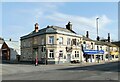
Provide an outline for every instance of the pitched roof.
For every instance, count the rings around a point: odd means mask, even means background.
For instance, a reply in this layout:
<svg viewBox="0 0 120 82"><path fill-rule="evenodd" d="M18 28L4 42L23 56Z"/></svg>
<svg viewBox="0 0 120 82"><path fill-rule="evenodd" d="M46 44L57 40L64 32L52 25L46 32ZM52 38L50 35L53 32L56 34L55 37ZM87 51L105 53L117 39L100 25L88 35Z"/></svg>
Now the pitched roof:
<svg viewBox="0 0 120 82"><path fill-rule="evenodd" d="M95 41L95 44L98 45L105 45L113 47L117 47L118 46L112 43L100 41Z"/></svg>
<svg viewBox="0 0 120 82"><path fill-rule="evenodd" d="M7 47L11 48L15 50L20 54L20 43L17 41L9 41L5 40L5 43L9 46Z"/></svg>
<svg viewBox="0 0 120 82"><path fill-rule="evenodd" d="M57 30L66 32L71 33L75 33L75 34L77 33L72 30L68 30L68 29L57 26L50 26L53 28Z"/></svg>
<svg viewBox="0 0 120 82"><path fill-rule="evenodd" d="M27 38L38 35L50 33L59 33L66 34L74 36L78 36L77 35L73 30L68 30L68 29L57 26L48 26L45 28L41 29L37 32L33 31L29 34L21 37L21 39ZM50 28L54 29L52 30L54 31L46 31Z"/></svg>
<svg viewBox="0 0 120 82"><path fill-rule="evenodd" d="M91 39L84 36L83 35L83 40L90 41L95 41Z"/></svg>
<svg viewBox="0 0 120 82"><path fill-rule="evenodd" d="M5 43L9 46L7 47L12 48L19 49L20 45L18 41L5 41Z"/></svg>
<svg viewBox="0 0 120 82"><path fill-rule="evenodd" d="M120 47L120 41L115 41L117 42L111 42L114 44Z"/></svg>

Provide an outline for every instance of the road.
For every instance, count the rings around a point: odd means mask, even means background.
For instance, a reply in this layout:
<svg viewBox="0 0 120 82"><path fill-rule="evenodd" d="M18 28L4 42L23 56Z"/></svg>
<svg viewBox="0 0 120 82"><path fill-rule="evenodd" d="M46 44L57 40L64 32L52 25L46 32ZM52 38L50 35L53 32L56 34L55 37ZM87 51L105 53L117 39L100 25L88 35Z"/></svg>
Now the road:
<svg viewBox="0 0 120 82"><path fill-rule="evenodd" d="M3 73L2 78L4 80L118 80L118 73L120 72L119 67L118 69L119 63L117 62L109 62L111 63L98 64L85 66L77 64L78 65L49 65L45 66L47 65L38 66L34 67L36 66L26 65L22 65L22 68L21 65L15 65L10 67L8 64L9 70L13 71L12 72L6 73L8 71L4 68L8 68L7 67L6 65L3 65L3 71L4 69ZM17 68L18 66L19 70ZM14 68L14 72L13 70Z"/></svg>

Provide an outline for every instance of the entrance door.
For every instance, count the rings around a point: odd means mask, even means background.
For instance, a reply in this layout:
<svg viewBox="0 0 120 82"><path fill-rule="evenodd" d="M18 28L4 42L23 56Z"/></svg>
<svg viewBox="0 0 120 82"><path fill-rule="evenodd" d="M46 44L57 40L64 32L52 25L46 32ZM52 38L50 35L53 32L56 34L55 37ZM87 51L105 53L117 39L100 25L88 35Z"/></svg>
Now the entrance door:
<svg viewBox="0 0 120 82"><path fill-rule="evenodd" d="M38 58L38 48L33 48L33 59L34 61L37 55Z"/></svg>
<svg viewBox="0 0 120 82"><path fill-rule="evenodd" d="M71 54L67 54L67 62L70 63L71 59Z"/></svg>
<svg viewBox="0 0 120 82"><path fill-rule="evenodd" d="M10 54L7 52L10 52L6 50L2 50L2 60L10 60Z"/></svg>

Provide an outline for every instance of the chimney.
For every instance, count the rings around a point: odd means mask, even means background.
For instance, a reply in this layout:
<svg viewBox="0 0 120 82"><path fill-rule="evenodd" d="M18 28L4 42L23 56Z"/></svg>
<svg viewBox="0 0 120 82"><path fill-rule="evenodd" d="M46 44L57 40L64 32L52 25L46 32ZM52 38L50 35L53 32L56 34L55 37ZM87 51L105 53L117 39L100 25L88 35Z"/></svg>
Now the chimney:
<svg viewBox="0 0 120 82"><path fill-rule="evenodd" d="M99 35L98 37L97 35L97 41L101 40L100 39Z"/></svg>
<svg viewBox="0 0 120 82"><path fill-rule="evenodd" d="M89 31L86 31L86 37L89 38Z"/></svg>
<svg viewBox="0 0 120 82"><path fill-rule="evenodd" d="M38 31L39 24L37 22L35 25L35 32L39 32Z"/></svg>
<svg viewBox="0 0 120 82"><path fill-rule="evenodd" d="M69 21L67 25L66 24L66 29L71 30L72 30L72 25L70 21Z"/></svg>
<svg viewBox="0 0 120 82"><path fill-rule="evenodd" d="M108 42L110 42L110 33L108 33Z"/></svg>
<svg viewBox="0 0 120 82"><path fill-rule="evenodd" d="M9 40L10 41L12 41L11 37Z"/></svg>

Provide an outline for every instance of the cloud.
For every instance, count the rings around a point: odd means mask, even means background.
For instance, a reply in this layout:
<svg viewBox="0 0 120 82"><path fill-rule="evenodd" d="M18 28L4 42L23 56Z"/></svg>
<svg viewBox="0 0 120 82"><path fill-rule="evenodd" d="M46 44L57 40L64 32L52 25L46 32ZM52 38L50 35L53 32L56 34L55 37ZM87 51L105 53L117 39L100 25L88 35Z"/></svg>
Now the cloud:
<svg viewBox="0 0 120 82"><path fill-rule="evenodd" d="M98 24L99 22L99 30L107 31L106 30L108 31L105 27L113 21L110 19L105 15L90 17L89 18L80 16L66 14L57 12L55 12L46 16L45 17L50 20L55 22L59 22L61 25L60 21L61 22L64 24L69 21L71 21L73 24L73 29L79 34L86 34L84 33L88 30L89 32L90 30L91 36L96 36L96 17L99 17L100 18Z"/></svg>
<svg viewBox="0 0 120 82"><path fill-rule="evenodd" d="M52 3L42 2L38 4L35 3L37 7L35 7L31 9L27 10L29 9L22 9L17 12L20 12L15 14L19 14L23 13L24 15L26 14L29 18L26 20L29 24L28 27L32 25L29 23L32 23L32 24L38 22L40 26L44 27L41 25L46 25L46 26L51 24L54 25L62 27L66 27L65 26L69 20L70 21L71 21L73 25L73 30L77 32L79 34L85 35L85 32L88 31L89 31L90 35L90 38L95 39L96 37L96 19L97 17L101 18L99 20L99 29L100 33L99 31L100 36L103 36L107 34L105 33L111 32L112 35L115 36L115 32L113 29L112 31L106 27L108 26L108 25L113 22L109 17L104 14L102 15L98 15L91 17L85 17L78 15L67 14L60 12L59 13L59 8L63 5L65 4L63 3L54 3L56 2ZM8 25L12 28L16 27L17 25L16 26ZM28 33L29 30L30 32L30 29L27 29L27 31L23 33ZM21 28L18 32L18 33L23 31ZM23 28L27 26L17 26ZM31 19L29 19L30 17L28 16L30 13ZM20 34L22 33L18 34L18 36L22 35ZM11 31L13 31L12 29ZM14 32L16 32L15 30ZM31 21L32 19L32 22Z"/></svg>

